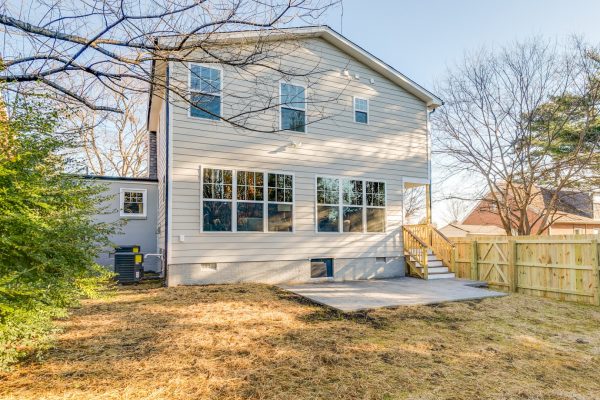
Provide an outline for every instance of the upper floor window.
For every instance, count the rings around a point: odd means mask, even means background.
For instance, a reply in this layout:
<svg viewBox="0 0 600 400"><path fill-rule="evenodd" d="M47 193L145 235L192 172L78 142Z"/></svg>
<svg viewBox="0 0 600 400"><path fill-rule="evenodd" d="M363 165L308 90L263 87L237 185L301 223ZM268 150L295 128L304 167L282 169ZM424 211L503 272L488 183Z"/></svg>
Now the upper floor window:
<svg viewBox="0 0 600 400"><path fill-rule="evenodd" d="M280 87L281 93L281 108L280 112L281 118L281 129L286 130L290 130L300 132L305 132L306 120L306 100L305 89L304 87L282 82Z"/></svg>
<svg viewBox="0 0 600 400"><path fill-rule="evenodd" d="M237 171L225 169L204 168L202 174L202 195L203 231L263 232L267 231L272 232L293 231L293 175L277 173L267 173L241 170Z"/></svg>
<svg viewBox="0 0 600 400"><path fill-rule="evenodd" d="M355 122L367 124L369 119L368 115L369 111L369 107L368 100L356 97L354 99L354 116Z"/></svg>
<svg viewBox="0 0 600 400"><path fill-rule="evenodd" d="M221 115L221 93L222 89L221 84L221 71L218 69L195 64L190 64L190 97L192 105L190 108L190 115L194 117L209 119L214 120L219 120Z"/></svg>
<svg viewBox="0 0 600 400"><path fill-rule="evenodd" d="M146 217L146 204L147 202L146 197L147 193L146 189L120 189L120 215L127 217Z"/></svg>

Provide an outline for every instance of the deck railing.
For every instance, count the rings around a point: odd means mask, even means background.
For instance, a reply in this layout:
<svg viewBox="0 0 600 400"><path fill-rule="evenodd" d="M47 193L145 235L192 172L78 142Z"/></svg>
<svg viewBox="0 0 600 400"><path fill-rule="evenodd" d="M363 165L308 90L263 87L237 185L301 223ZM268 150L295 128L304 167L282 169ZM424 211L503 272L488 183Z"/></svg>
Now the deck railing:
<svg viewBox="0 0 600 400"><path fill-rule="evenodd" d="M428 245L418 235L413 232L405 225L403 228L403 238L404 250L407 262L412 272L424 279L428 279ZM419 270L418 266L422 267L422 271Z"/></svg>
<svg viewBox="0 0 600 400"><path fill-rule="evenodd" d="M417 224L415 225L404 225L403 230L410 233L414 237L418 238L423 244L435 254L450 271L454 272L455 254L455 248L452 242L442 233L430 224Z"/></svg>

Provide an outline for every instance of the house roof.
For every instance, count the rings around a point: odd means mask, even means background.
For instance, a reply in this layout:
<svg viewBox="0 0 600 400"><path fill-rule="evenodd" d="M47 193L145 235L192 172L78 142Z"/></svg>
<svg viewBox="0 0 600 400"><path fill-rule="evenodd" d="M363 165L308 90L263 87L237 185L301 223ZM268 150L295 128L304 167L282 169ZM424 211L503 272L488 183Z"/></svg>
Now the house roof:
<svg viewBox="0 0 600 400"><path fill-rule="evenodd" d="M256 30L218 33L211 34L209 40L214 43L233 43L252 40L271 41L305 38L321 38L342 51L380 74L424 102L429 108L434 109L443 105L443 101L437 96L403 74L396 69L345 37L328 26L312 26L265 30ZM150 114L152 110L153 102L154 84L151 84L148 108L148 129L150 130ZM152 71L152 81L154 81L157 65L153 62ZM164 37L159 40L168 40L173 37Z"/></svg>
<svg viewBox="0 0 600 400"><path fill-rule="evenodd" d="M505 230L497 226L493 225L467 225L463 224L451 223L440 229L441 232L450 237L460 235L460 236L475 235L482 235L480 236L488 235L497 236L506 234Z"/></svg>

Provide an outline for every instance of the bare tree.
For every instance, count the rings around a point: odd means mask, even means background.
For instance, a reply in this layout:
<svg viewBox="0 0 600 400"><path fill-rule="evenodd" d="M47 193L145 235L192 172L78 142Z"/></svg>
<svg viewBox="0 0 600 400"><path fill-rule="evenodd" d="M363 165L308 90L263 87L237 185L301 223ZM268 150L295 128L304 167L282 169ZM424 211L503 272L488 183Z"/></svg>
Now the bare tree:
<svg viewBox="0 0 600 400"><path fill-rule="evenodd" d="M449 200L446 207L447 208L446 213L449 223L458 223L464 216L468 209L468 206L466 202L462 200L454 198Z"/></svg>
<svg viewBox="0 0 600 400"><path fill-rule="evenodd" d="M591 182L589 171L598 158L598 137L589 134L595 129L600 101L600 92L597 85L598 65L589 55L589 49L579 41L570 42L571 46L562 48L555 44L541 40L534 40L524 43L518 43L496 52L484 50L465 59L437 88L446 105L433 115L435 150L448 172L454 175L461 174L465 182L482 181L479 199L484 199L498 216L507 233L529 234L544 233L556 219L561 195L565 190L576 187L583 188ZM576 136L568 152L556 157L557 144L577 117L578 129L569 133ZM558 99L571 98L570 107L564 107ZM461 185L455 188L457 198L461 196Z"/></svg>
<svg viewBox="0 0 600 400"><path fill-rule="evenodd" d="M419 223L422 221L426 214L425 205L426 207L425 186L414 186L416 187L405 188L403 202L405 221L410 224Z"/></svg>
<svg viewBox="0 0 600 400"><path fill-rule="evenodd" d="M72 115L71 121L75 125L74 129L78 132L80 152L72 156L80 160L79 166L83 165L95 175L107 175L131 177L143 177L147 175L148 159L148 141L146 123L142 116L145 116L146 97L136 92L128 94L124 91L120 93L110 93L114 104L118 106L122 113L112 113L98 112L87 109L80 109Z"/></svg>
<svg viewBox="0 0 600 400"><path fill-rule="evenodd" d="M138 0L34 0L26 2L15 0L6 0L1 3L0 24L3 28L2 61L0 68L0 83L4 83L6 89L23 93L51 93L56 99L74 106L84 106L94 111L125 112L124 103L113 104L111 93L122 93L132 81L140 94L145 92L152 81L160 94L166 86L166 80L153 75L155 65L166 62L186 64L191 61L227 66L258 81L262 71L278 72L282 77L298 76L310 77L315 71L278 64L282 52L295 51L289 46L283 46L270 38L274 35L286 35L285 27L295 22L314 23L336 0ZM279 103L271 97L258 106L242 108L232 115L217 117L235 126L258 130L262 129L246 126L248 115L277 107ZM193 103L187 88L179 90L177 85L170 85L172 96ZM252 29L261 31L252 41L244 41L245 32ZM239 41L239 46L223 46L224 41ZM234 91L227 96L236 96ZM193 104L201 108L203 104Z"/></svg>

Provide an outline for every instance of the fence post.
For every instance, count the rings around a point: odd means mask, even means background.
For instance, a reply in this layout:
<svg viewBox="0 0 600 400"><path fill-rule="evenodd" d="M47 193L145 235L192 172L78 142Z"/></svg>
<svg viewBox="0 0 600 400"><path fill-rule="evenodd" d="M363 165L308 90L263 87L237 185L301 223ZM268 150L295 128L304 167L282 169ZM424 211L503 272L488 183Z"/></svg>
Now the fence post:
<svg viewBox="0 0 600 400"><path fill-rule="evenodd" d="M593 283L594 281L593 290L594 302L596 305L600 305L600 257L598 245L598 240L596 239L591 240L592 249L592 253Z"/></svg>
<svg viewBox="0 0 600 400"><path fill-rule="evenodd" d="M507 254L509 271L508 278L509 276L509 287L511 292L517 292L518 284L518 277L516 261L517 255L516 249L517 245L516 240L512 239L509 239L508 242Z"/></svg>
<svg viewBox="0 0 600 400"><path fill-rule="evenodd" d="M478 265L477 243L478 242L474 239L471 243L471 279L475 280L479 280Z"/></svg>

